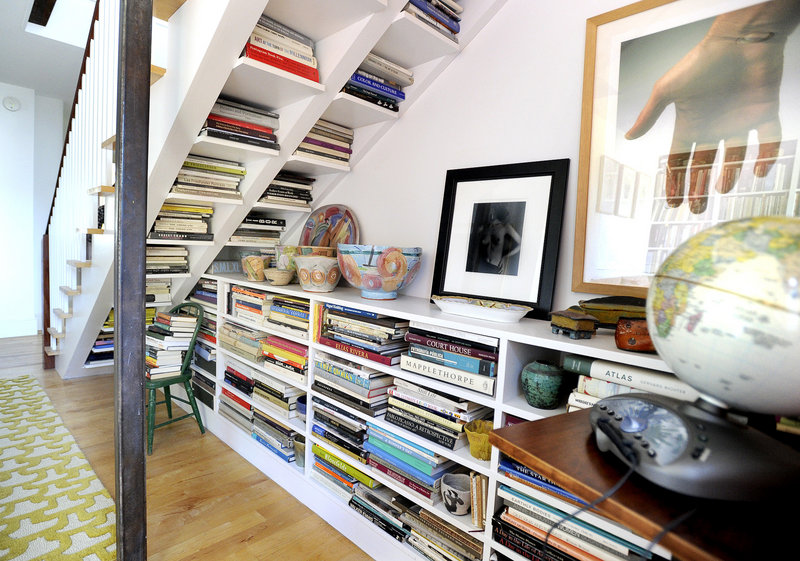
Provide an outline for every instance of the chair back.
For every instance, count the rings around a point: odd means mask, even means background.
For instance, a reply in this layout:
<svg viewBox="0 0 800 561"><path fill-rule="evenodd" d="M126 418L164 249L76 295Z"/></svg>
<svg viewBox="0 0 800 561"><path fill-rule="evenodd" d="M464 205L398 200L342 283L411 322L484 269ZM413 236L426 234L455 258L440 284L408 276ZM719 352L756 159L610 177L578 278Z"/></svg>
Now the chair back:
<svg viewBox="0 0 800 561"><path fill-rule="evenodd" d="M186 312L197 317L197 320L193 334L190 341L190 344L184 356L181 368L181 375L186 375L188 371L193 357L193 353L196 340L204 315L204 310L199 304L191 302L182 302L171 308L168 313L175 313Z"/></svg>

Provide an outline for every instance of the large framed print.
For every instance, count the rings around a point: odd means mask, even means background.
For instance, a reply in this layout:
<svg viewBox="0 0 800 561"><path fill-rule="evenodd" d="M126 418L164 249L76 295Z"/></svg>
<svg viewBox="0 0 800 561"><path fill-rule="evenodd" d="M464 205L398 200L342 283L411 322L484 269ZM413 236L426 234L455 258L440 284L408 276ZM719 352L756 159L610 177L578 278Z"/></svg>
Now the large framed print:
<svg viewBox="0 0 800 561"><path fill-rule="evenodd" d="M568 158L555 160L447 170L443 204L434 270L432 294L440 296L460 296L523 305L533 309L526 316L547 319L552 303L569 162Z"/></svg>
<svg viewBox="0 0 800 561"><path fill-rule="evenodd" d="M580 152L572 288L577 292L645 297L651 280L666 257L687 238L717 223L758 215L799 215L797 143L800 132L800 9L796 0L644 0L587 20Z"/></svg>

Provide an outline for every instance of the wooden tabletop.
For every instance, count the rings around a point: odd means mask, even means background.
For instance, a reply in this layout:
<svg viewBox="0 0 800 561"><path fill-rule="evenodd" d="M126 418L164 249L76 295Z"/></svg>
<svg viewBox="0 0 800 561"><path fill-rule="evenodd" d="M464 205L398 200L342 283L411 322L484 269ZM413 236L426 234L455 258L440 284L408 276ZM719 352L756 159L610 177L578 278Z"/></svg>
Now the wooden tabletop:
<svg viewBox="0 0 800 561"><path fill-rule="evenodd" d="M645 538L654 538L666 524L694 509L694 513L664 536L660 543L682 561L720 561L782 559L796 546L789 528L795 524L796 501L786 501L778 504L737 502L699 499L676 493L657 486L634 474L615 494L597 506L598 512L624 525ZM490 433L490 442L502 452L589 502L601 496L627 472L627 467L610 454L601 453L596 447L587 409L580 411L498 429Z"/></svg>

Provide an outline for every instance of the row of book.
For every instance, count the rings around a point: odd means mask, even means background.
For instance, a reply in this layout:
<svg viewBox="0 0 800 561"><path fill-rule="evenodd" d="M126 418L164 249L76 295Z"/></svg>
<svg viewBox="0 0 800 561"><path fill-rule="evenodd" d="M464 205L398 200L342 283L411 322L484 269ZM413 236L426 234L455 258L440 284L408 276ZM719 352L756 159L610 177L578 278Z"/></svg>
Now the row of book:
<svg viewBox="0 0 800 561"><path fill-rule="evenodd" d="M213 206L199 202L178 202L168 201L163 203L154 223L147 237L151 240L179 240L212 241L214 236L210 229L210 220L214 211Z"/></svg>
<svg viewBox="0 0 800 561"><path fill-rule="evenodd" d="M275 133L279 128L279 115L267 107L221 95L217 98L210 112L199 133L199 138L215 138L268 149L279 151L280 147Z"/></svg>
<svg viewBox="0 0 800 561"><path fill-rule="evenodd" d="M188 255L188 250L182 246L167 246L147 245L145 253L145 270L147 275L164 274L168 275L173 274L181 274L189 272ZM148 298L146 293L146 302L165 302L169 299L164 297L163 286L158 284L160 289L157 293L162 295L156 299L156 285L154 282L151 286L152 299ZM168 289L165 295L169 296Z"/></svg>
<svg viewBox="0 0 800 561"><path fill-rule="evenodd" d="M457 43L460 30L461 13L463 12L463 7L454 0L410 0L403 9L405 12L409 13L447 38Z"/></svg>
<svg viewBox="0 0 800 561"><path fill-rule="evenodd" d="M319 119L312 127L295 150L294 154L337 165L348 166L352 151L352 145L354 138L354 129L325 120Z"/></svg>
<svg viewBox="0 0 800 561"><path fill-rule="evenodd" d="M309 37L286 25L262 14L242 52L242 56L255 60L315 82L319 82L318 62L314 54L314 41Z"/></svg>
<svg viewBox="0 0 800 561"><path fill-rule="evenodd" d="M294 205L303 208L309 208L310 204L313 200L312 191L315 178L282 170L271 180L258 202L267 203L274 203ZM309 135L313 134L320 137L317 133L310 132Z"/></svg>
<svg viewBox="0 0 800 561"><path fill-rule="evenodd" d="M413 71L374 53L370 52L351 76L343 87L341 91L347 94L395 112L399 111L399 103L405 99L404 87L413 84Z"/></svg>
<svg viewBox="0 0 800 561"><path fill-rule="evenodd" d="M303 338L307 337L310 313L310 305L307 299L289 295L277 294L263 290L237 285L232 285L229 295L229 308L233 317L242 319L260 326L264 326L276 331Z"/></svg>
<svg viewBox="0 0 800 561"><path fill-rule="evenodd" d="M95 340L85 362L85 366L96 366L113 362L114 358L114 310L112 307Z"/></svg>
<svg viewBox="0 0 800 561"><path fill-rule="evenodd" d="M239 163L234 161L196 155L190 153L185 159L171 188L170 193L172 199L178 199L195 198L202 201L207 197L233 202L241 201L242 197L239 187L242 180L246 174L246 168Z"/></svg>
<svg viewBox="0 0 800 561"><path fill-rule="evenodd" d="M172 377L180 374L185 354L189 349L194 332L197 325L197 316L184 313L158 312L153 323L147 326L145 340L146 345L145 372L146 377L153 380Z"/></svg>

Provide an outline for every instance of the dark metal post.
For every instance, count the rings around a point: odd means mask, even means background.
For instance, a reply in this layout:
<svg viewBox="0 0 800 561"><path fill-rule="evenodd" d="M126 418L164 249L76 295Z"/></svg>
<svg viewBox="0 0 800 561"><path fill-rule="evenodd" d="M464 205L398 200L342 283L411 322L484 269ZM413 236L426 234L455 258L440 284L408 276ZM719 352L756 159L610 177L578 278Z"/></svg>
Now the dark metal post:
<svg viewBox="0 0 800 561"><path fill-rule="evenodd" d="M149 103L152 21L152 0L121 0L118 69L118 96L115 157L116 166L115 287L115 427L117 560L136 561L146 559L146 509L144 383L145 261L147 214Z"/></svg>

